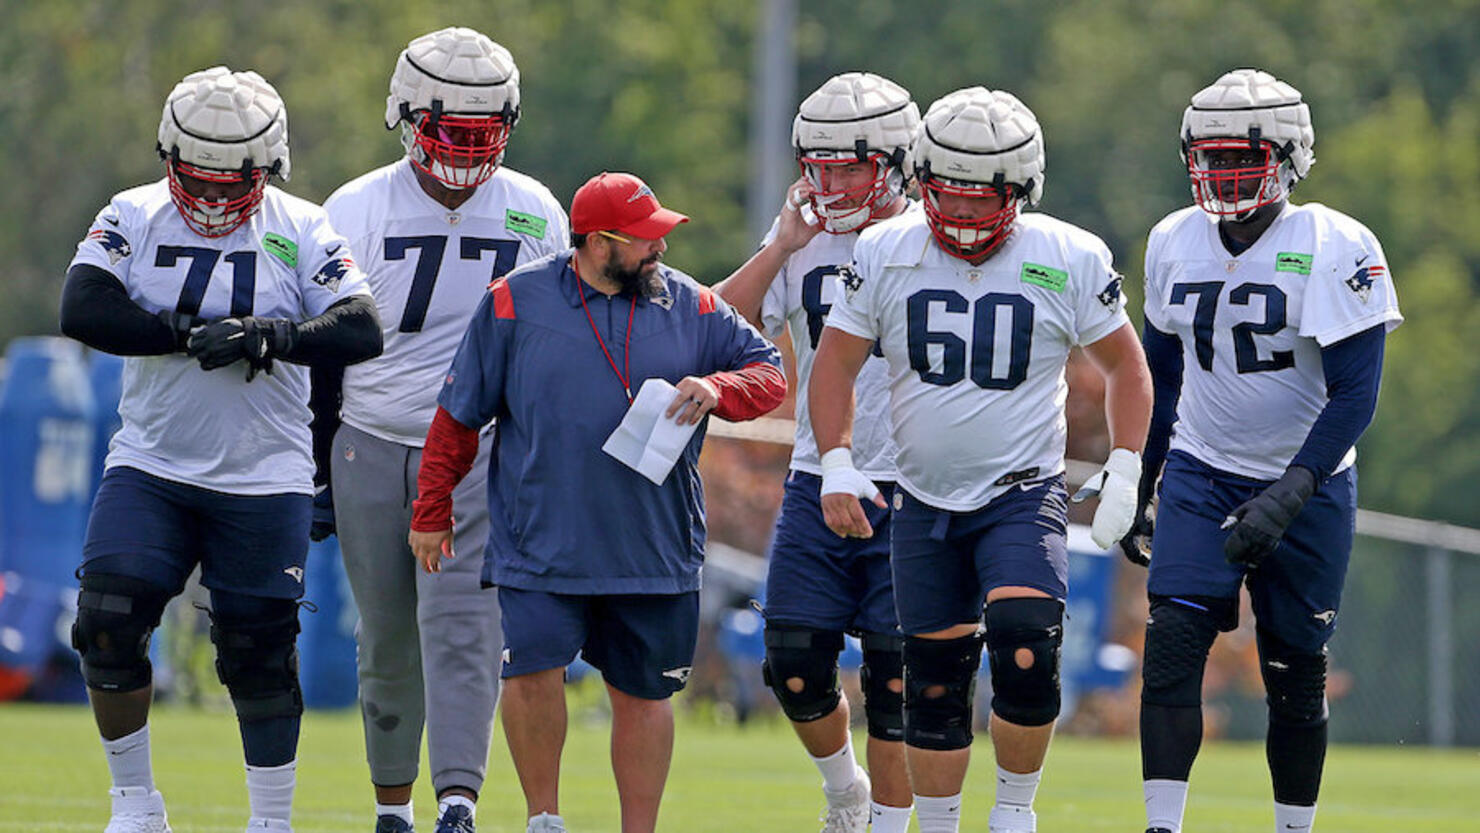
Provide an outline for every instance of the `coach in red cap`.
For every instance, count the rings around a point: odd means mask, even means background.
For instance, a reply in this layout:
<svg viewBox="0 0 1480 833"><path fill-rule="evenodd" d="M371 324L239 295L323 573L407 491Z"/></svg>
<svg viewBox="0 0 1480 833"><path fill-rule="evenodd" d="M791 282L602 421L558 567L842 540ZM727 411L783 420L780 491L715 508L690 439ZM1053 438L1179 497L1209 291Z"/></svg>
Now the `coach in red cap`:
<svg viewBox="0 0 1480 833"><path fill-rule="evenodd" d="M423 451L409 542L429 573L451 556L452 490L473 465L480 428L498 419L497 446L489 467L490 540L485 550L484 581L497 586L505 635L502 706L505 734L528 806L528 833L563 833L558 803L559 760L567 726L562 673L579 653L603 674L612 704L613 759L624 833L652 833L674 743L670 696L686 684L697 640L699 569L704 555L705 516L697 462L704 432L701 424L669 475L657 485L601 450L645 379L662 378L678 389L666 416L681 423L701 423L710 413L730 421L755 418L779 404L787 388L776 349L709 289L661 262L665 235L688 217L662 207L649 187L630 173L601 173L578 190L571 206L574 249L530 263L491 284L452 363Z"/></svg>

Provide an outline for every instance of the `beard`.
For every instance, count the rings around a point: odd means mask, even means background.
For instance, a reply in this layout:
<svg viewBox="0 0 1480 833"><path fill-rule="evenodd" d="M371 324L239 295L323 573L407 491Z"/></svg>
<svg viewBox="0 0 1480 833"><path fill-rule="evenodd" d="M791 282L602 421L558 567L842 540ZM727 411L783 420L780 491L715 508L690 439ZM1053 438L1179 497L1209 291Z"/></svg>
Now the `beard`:
<svg viewBox="0 0 1480 833"><path fill-rule="evenodd" d="M642 261L634 268L628 269L622 267L616 252L612 251L603 270L606 278L619 285L621 294L632 294L644 297L654 297L661 294L662 284L656 265L661 259L661 253L655 253Z"/></svg>

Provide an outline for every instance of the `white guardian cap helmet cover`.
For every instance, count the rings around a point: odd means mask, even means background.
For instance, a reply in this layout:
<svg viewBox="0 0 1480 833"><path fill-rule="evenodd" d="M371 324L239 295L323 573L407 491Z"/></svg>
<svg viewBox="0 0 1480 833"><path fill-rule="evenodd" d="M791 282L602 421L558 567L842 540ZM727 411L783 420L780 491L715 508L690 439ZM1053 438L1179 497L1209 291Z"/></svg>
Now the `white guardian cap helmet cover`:
<svg viewBox="0 0 1480 833"><path fill-rule="evenodd" d="M388 130L401 125L403 145L412 164L451 189L473 188L488 180L501 162L511 132L520 114L519 72L509 51L474 29L450 27L413 39L399 56L390 82L385 120Z"/></svg>
<svg viewBox="0 0 1480 833"><path fill-rule="evenodd" d="M824 230L838 235L856 230L881 217L903 193L907 177L904 170L909 144L920 119L918 107L904 88L881 76L863 72L850 72L833 76L803 101L793 122L792 143L802 172L812 187L810 204ZM833 187L827 172L830 166L873 164L873 177L867 185L844 188Z"/></svg>
<svg viewBox="0 0 1480 833"><path fill-rule="evenodd" d="M1309 109L1298 90L1267 73L1253 69L1237 69L1227 73L1193 96L1182 117L1180 154L1188 169L1194 202L1212 216L1244 220L1258 208L1286 199L1296 183L1307 175L1314 162L1314 134ZM1246 158L1240 162L1236 154L1217 151L1246 151Z"/></svg>
<svg viewBox="0 0 1480 833"><path fill-rule="evenodd" d="M157 149L167 166L171 197L184 220L195 232L208 237L225 236L247 221L259 207L269 177L275 174L287 181L290 175L286 109L278 92L255 71L233 72L222 65L190 74L175 86L165 102L158 134Z"/></svg>

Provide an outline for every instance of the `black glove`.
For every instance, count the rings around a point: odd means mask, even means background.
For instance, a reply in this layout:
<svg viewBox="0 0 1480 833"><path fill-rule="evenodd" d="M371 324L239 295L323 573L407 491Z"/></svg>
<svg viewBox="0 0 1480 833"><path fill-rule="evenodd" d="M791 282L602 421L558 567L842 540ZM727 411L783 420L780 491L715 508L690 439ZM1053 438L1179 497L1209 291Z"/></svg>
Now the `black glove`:
<svg viewBox="0 0 1480 833"><path fill-rule="evenodd" d="M246 380L250 382L259 370L271 373L272 359L290 351L297 342L297 328L294 323L285 319L258 318L247 316L240 318L227 318L209 324L191 333L187 342L187 353L198 360L202 369L208 371L229 365L241 358L248 362Z"/></svg>
<svg viewBox="0 0 1480 833"><path fill-rule="evenodd" d="M195 316L181 313L166 309L157 313L157 318L173 332L175 340L175 352L185 352L188 339L192 329L206 324L205 319Z"/></svg>
<svg viewBox="0 0 1480 833"><path fill-rule="evenodd" d="M1154 519L1147 504L1139 504L1130 531L1118 543L1124 555L1131 563L1143 567L1148 567L1150 562L1151 541L1154 531Z"/></svg>
<svg viewBox="0 0 1480 833"><path fill-rule="evenodd" d="M1254 569L1276 548L1285 531L1315 491L1316 483L1315 474L1302 466L1290 466L1279 479L1253 498L1237 507L1224 521L1222 528L1233 530L1225 543L1225 557L1230 563Z"/></svg>
<svg viewBox="0 0 1480 833"><path fill-rule="evenodd" d="M310 534L310 540L314 542L322 541L331 535L336 534L336 525L331 488L328 484L318 487L313 500L312 520Z"/></svg>

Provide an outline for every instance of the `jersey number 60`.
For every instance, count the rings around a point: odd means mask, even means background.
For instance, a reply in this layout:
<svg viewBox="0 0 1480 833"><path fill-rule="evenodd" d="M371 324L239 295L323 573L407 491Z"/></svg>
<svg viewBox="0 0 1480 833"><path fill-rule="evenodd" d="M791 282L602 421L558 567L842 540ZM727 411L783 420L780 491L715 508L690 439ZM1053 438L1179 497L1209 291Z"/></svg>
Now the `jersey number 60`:
<svg viewBox="0 0 1480 833"><path fill-rule="evenodd" d="M964 339L951 331L930 330L930 314L934 305L949 315L971 314L970 377L972 382L984 389L1011 390L1026 380L1031 353L1031 342L1035 308L1032 302L1023 296L1006 293L988 293L971 302L954 290L927 289L916 292L907 299L907 336L910 365L927 384L949 386L966 379L968 347ZM931 345L939 345L942 360L939 371L932 369Z"/></svg>

